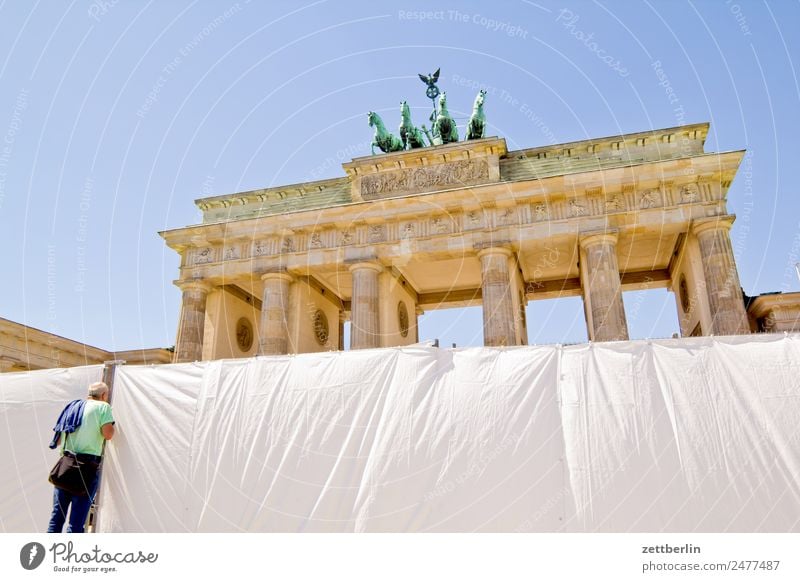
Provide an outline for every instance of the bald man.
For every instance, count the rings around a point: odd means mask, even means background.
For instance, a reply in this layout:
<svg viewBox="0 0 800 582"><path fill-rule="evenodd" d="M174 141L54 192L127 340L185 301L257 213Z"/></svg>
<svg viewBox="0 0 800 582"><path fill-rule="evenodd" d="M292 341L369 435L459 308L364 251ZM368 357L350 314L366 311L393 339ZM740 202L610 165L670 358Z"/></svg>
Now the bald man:
<svg viewBox="0 0 800 582"><path fill-rule="evenodd" d="M105 441L114 438L114 420L111 407L108 402L109 392L108 386L102 382L97 382L90 385L87 400L70 402L61 415L55 429L58 433L54 439L55 444L62 443L62 454L75 457L79 462L92 466L99 467ZM47 533L61 533L70 509L67 533L83 533L86 520L97 490L98 474L95 470L94 478L87 482L84 494L77 495L55 487L53 502L53 507ZM77 424L77 415L80 411L80 422Z"/></svg>

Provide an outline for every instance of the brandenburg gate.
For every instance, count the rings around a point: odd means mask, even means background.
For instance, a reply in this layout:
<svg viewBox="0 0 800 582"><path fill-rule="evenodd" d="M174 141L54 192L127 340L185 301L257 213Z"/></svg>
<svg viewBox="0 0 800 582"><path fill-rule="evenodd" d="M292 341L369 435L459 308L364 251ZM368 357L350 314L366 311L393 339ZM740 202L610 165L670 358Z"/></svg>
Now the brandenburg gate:
<svg viewBox="0 0 800 582"><path fill-rule="evenodd" d="M350 349L408 345L418 341L417 317L426 310L482 305L484 343L488 346L523 346L535 321L525 321L527 301L581 295L590 341L628 340L622 291L662 287L674 292L682 336L744 334L750 331L729 234L734 218L726 209L726 194L745 152L708 153L703 150L709 124L698 124L508 152L503 138L489 137L362 157L343 164L344 177L200 199L196 202L203 214L203 224L161 232L167 244L181 255L180 276L174 283L183 291L176 347L176 362L344 349L344 322L351 321Z"/></svg>

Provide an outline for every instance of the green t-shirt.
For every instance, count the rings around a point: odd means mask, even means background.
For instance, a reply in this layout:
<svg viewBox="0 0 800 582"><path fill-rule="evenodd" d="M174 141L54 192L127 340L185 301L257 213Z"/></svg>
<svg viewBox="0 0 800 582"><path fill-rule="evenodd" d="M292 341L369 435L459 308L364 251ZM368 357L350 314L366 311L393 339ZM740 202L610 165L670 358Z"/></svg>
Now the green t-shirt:
<svg viewBox="0 0 800 582"><path fill-rule="evenodd" d="M67 435L66 443L62 450L66 450L75 453L92 454L98 456L102 455L104 439L101 430L102 426L109 423L114 423L111 406L105 402L97 400L87 399L84 406L81 424L76 431Z"/></svg>

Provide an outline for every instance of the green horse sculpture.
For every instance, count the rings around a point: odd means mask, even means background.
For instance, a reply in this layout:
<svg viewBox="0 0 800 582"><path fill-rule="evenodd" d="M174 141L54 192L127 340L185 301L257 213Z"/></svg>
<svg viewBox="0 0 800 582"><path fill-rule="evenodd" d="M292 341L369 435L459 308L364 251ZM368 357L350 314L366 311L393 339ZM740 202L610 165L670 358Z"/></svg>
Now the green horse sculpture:
<svg viewBox="0 0 800 582"><path fill-rule="evenodd" d="M375 153L374 149L377 145L382 152L387 153L401 151L405 149L401 139L387 131L381 118L376 112L368 112L369 127L375 127L375 132L371 147L373 156Z"/></svg>
<svg viewBox="0 0 800 582"><path fill-rule="evenodd" d="M442 92L439 98L439 111L434 124L434 134L440 138L442 144L445 144L458 141L458 132L455 122L448 112L446 102L446 92Z"/></svg>
<svg viewBox="0 0 800 582"><path fill-rule="evenodd" d="M405 147L409 149L416 149L430 145L425 143L423 132L412 124L411 117L410 108L406 101L401 101L401 114L402 120L399 129L401 139Z"/></svg>
<svg viewBox="0 0 800 582"><path fill-rule="evenodd" d="M486 119L483 108L486 92L485 90L480 90L474 101L473 111L467 126L467 140L479 139L484 138L486 126Z"/></svg>

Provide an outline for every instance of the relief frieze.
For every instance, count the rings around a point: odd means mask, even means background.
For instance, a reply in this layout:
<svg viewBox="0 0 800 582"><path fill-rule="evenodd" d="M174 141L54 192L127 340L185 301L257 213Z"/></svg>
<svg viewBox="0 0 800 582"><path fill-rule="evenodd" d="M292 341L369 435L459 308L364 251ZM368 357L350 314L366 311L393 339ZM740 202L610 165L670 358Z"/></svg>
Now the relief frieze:
<svg viewBox="0 0 800 582"><path fill-rule="evenodd" d="M536 203L533 208L534 214L534 221L540 221L547 220L549 217L549 212L546 203Z"/></svg>
<svg viewBox="0 0 800 582"><path fill-rule="evenodd" d="M698 202L700 200L699 189L697 184L687 184L682 187L680 191L681 197L680 203L683 204Z"/></svg>
<svg viewBox="0 0 800 582"><path fill-rule="evenodd" d="M434 165L399 170L395 170L366 175L361 178L361 195L366 201L375 199L441 189L450 186L461 186L472 185L489 181L489 165L487 160L482 160L462 160Z"/></svg>
<svg viewBox="0 0 800 582"><path fill-rule="evenodd" d="M254 243L253 247L252 256L263 256L268 253L268 249L267 242L262 240L259 240Z"/></svg>
<svg viewBox="0 0 800 582"><path fill-rule="evenodd" d="M386 238L385 229L383 225L372 225L369 229L369 238L370 242L383 242Z"/></svg>
<svg viewBox="0 0 800 582"><path fill-rule="evenodd" d="M205 247L196 251L195 254L193 264L202 264L209 263L214 261L213 248L209 247Z"/></svg>

